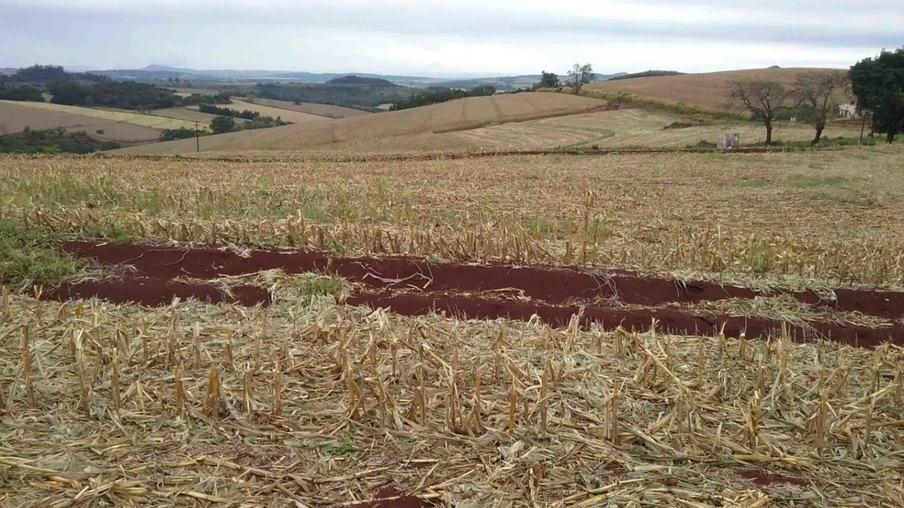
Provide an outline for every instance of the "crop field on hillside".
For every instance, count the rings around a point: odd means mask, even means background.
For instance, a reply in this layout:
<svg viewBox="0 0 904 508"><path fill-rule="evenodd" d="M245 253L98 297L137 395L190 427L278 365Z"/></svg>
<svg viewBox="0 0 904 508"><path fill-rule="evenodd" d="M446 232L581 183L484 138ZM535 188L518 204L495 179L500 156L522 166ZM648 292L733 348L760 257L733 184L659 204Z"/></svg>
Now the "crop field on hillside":
<svg viewBox="0 0 904 508"><path fill-rule="evenodd" d="M249 98L247 102L280 109L293 111L330 118L343 118L353 116L359 116L371 114L369 112L361 110L346 107L327 104L307 103L296 103L285 101L256 98Z"/></svg>
<svg viewBox="0 0 904 508"><path fill-rule="evenodd" d="M592 83L585 88L589 94L602 93L628 92L646 98L673 104L679 102L711 111L723 110L728 101L726 94L732 82L739 80L774 80L789 85L793 84L798 75L806 69L794 68L759 69L654 77L648 77ZM841 104L848 99L840 92L835 99Z"/></svg>
<svg viewBox="0 0 904 508"><path fill-rule="evenodd" d="M587 112L603 109L607 104L603 101L563 94L543 93L524 93L486 97L473 97L424 107L317 122L311 122L253 132L240 132L208 137L201 141L201 151L287 150L308 149L322 149L339 144L353 149L356 144L389 137L451 132L476 128L494 123L504 123ZM194 152L195 145L182 140L126 150L122 153L171 154Z"/></svg>
<svg viewBox="0 0 904 508"><path fill-rule="evenodd" d="M22 102L0 101L0 132L13 133L20 132L27 127L34 130L46 130L61 127L68 131L84 131L98 139L128 142L135 142L156 141L160 136L160 131L153 128L122 122L107 118L101 118L51 109L44 109L27 106Z"/></svg>
<svg viewBox="0 0 904 508"><path fill-rule="evenodd" d="M281 117L283 120L294 123L301 123L318 122L326 120L323 116L297 111L288 110L269 106L232 99L232 104L225 106L231 109L235 109L240 111L249 110L257 112L264 116L269 116L274 118Z"/></svg>
<svg viewBox="0 0 904 508"><path fill-rule="evenodd" d="M602 148L637 147L666 148L682 148L703 141L714 144L722 133L739 133L742 145L765 142L765 130L762 125L748 121L712 121L705 125L673 128L680 122L690 123L679 115L662 112L652 112L639 109L613 110L566 117L559 117L493 126L455 133L465 143L469 143L485 149L524 149L598 146ZM774 133L775 139L787 141L808 141L814 137L814 129L807 124L784 122L777 125ZM858 137L860 132L859 126L834 127L829 125L824 134L829 137Z"/></svg>
<svg viewBox="0 0 904 508"><path fill-rule="evenodd" d="M242 152L201 158L121 156L0 158L0 413L5 431L0 432L0 504L20 506L267 506L350 507L507 506L902 506L904 363L904 180L900 145L780 153L555 155L442 158L366 156L344 160L314 153ZM513 115L534 105L524 102L497 106Z"/></svg>
<svg viewBox="0 0 904 508"><path fill-rule="evenodd" d="M197 110L185 107L175 107L171 108L153 110L150 114L157 116L192 122L198 122L207 127L216 115L201 112ZM235 119L238 121L242 121L242 119Z"/></svg>
<svg viewBox="0 0 904 508"><path fill-rule="evenodd" d="M157 129L177 129L181 127L188 128L194 128L194 122L140 113L91 108L47 103L27 102L19 102L16 104L24 107L64 114L75 114L95 118Z"/></svg>

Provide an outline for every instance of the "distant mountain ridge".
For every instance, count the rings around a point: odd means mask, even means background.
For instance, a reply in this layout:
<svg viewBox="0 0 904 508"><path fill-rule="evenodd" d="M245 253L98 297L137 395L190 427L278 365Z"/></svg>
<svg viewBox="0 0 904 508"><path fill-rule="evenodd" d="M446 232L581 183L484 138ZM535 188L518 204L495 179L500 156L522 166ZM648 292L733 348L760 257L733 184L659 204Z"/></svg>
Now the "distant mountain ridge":
<svg viewBox="0 0 904 508"><path fill-rule="evenodd" d="M501 90L513 90L519 88L527 88L540 80L540 75L527 75L455 79L420 76L376 74L355 72L333 73L316 73L301 71L246 70L228 69L200 70L153 64L140 69L124 69L94 70L89 72L105 75L116 80L157 81L167 81L177 78L181 81L189 81L194 83L219 82L252 83L274 81L298 81L310 83L326 83L332 80L352 75L362 78L383 79L399 85L417 87L439 86L453 88L469 88L480 85L492 85ZM598 74L598 80L602 81L625 73Z"/></svg>

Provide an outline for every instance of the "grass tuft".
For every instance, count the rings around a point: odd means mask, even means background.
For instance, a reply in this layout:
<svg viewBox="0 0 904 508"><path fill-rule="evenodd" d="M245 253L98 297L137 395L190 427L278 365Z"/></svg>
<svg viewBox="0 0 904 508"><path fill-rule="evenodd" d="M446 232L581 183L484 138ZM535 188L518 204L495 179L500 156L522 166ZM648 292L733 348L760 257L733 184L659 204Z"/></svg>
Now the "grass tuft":
<svg viewBox="0 0 904 508"><path fill-rule="evenodd" d="M38 244L30 231L4 220L0 220L0 283L16 285L33 284L55 284L61 282L78 271L80 264L67 254L43 247Z"/></svg>

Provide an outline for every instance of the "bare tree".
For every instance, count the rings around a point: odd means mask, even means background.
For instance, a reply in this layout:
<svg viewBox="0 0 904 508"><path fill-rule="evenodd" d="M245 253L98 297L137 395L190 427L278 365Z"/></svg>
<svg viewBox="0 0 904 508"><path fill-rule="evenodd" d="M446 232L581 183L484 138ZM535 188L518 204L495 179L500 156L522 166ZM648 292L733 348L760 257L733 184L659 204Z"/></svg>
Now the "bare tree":
<svg viewBox="0 0 904 508"><path fill-rule="evenodd" d="M767 131L766 140L767 145L772 143L773 124L779 111L796 108L800 102L795 102L797 89L790 89L780 82L761 80L744 80L732 83L727 93L729 99L733 105L752 114L754 118L764 123Z"/></svg>
<svg viewBox="0 0 904 508"><path fill-rule="evenodd" d="M589 63L582 65L576 63L570 71L569 69L566 83L573 89L575 94L579 94L583 85L594 81L596 77L591 64Z"/></svg>
<svg viewBox="0 0 904 508"><path fill-rule="evenodd" d="M850 81L844 72L832 71L807 71L799 75L795 85L797 90L802 118L815 128L816 134L811 144L818 144L828 119L837 113L838 105L837 97L850 96Z"/></svg>

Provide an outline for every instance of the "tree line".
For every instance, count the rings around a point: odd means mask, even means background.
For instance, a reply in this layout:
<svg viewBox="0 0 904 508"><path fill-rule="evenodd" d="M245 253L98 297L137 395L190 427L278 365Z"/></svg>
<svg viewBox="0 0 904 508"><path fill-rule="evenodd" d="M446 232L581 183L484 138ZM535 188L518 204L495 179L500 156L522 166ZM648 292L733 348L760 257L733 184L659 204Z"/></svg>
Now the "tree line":
<svg viewBox="0 0 904 508"><path fill-rule="evenodd" d="M836 71L804 71L790 85L774 80L740 80L731 84L727 93L730 105L751 115L752 119L763 123L766 129L766 144L772 144L774 124L780 118L793 114L814 127L815 136L811 143L815 145L819 143L828 120L838 113L839 97L844 97L850 103L856 103L857 111L863 116L863 120L871 119L871 132L885 133L887 143L892 143L898 134L904 131L904 46L895 51L884 50L875 58L867 58L853 65L847 73Z"/></svg>
<svg viewBox="0 0 904 508"><path fill-rule="evenodd" d="M496 88L491 85L478 85L467 90L457 89L435 89L424 92L396 102L390 108L391 111L407 109L440 103L462 98L484 96L489 96L496 93Z"/></svg>
<svg viewBox="0 0 904 508"><path fill-rule="evenodd" d="M73 81L100 82L111 81L110 78L101 74L89 73L79 73L67 72L62 66L44 65L35 65L33 66L19 69L11 75L0 75L0 83L4 82L11 83L46 83L58 81Z"/></svg>
<svg viewBox="0 0 904 508"><path fill-rule="evenodd" d="M582 64L575 63L568 72L563 83L557 73L542 71L540 82L534 85L534 91L544 88L555 89L560 89L566 86L572 89L574 94L580 94L583 86L596 80L596 76L590 63Z"/></svg>
<svg viewBox="0 0 904 508"><path fill-rule="evenodd" d="M63 153L86 154L106 150L116 149L122 147L119 143L112 141L100 141L91 137L85 131L68 132L62 128L40 131L33 130L26 127L22 132L11 134L0 134L0 153L40 154L38 153L53 154Z"/></svg>

